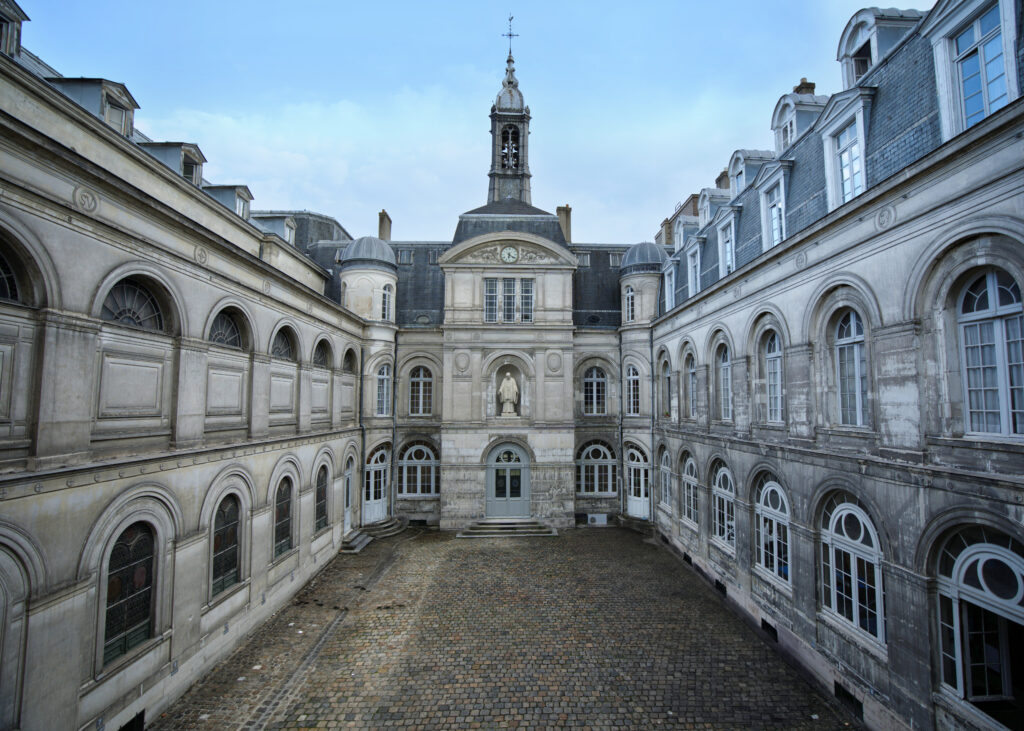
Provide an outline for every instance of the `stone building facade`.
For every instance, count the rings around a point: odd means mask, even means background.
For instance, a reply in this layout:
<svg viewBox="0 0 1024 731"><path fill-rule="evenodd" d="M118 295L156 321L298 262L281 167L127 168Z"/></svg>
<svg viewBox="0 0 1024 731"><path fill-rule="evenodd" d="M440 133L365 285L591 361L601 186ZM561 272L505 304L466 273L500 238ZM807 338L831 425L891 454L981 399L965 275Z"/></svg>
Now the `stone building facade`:
<svg viewBox="0 0 1024 731"><path fill-rule="evenodd" d="M551 214L532 205L529 167L529 113L510 58L490 116L492 141L486 204L458 216L451 241L394 241L383 210L378 235L355 238L331 216L307 211L258 211L245 184L211 184L197 143L152 141L132 125L138 103L122 83L62 76L19 44L24 12L11 0L0 0L0 566L0 728L117 728L155 716L366 527L398 518L455 531L485 519L535 518L559 529L620 519L655 531L821 682L877 727L1012 728L1024 722L1024 668L1013 650L1024 642L1024 346L1020 285L1024 278L1024 52L1018 3L940 0L931 11L865 9L843 29L837 54L845 89L829 97L803 79L770 113L774 150L737 149L711 186L692 195L663 222L653 244L574 243L568 205Z"/></svg>

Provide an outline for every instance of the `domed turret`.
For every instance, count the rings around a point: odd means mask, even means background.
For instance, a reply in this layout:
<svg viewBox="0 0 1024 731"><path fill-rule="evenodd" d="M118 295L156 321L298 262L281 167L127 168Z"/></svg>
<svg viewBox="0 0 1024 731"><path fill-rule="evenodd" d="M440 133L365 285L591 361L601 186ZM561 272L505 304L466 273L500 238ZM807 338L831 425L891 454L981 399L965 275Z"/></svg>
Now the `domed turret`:
<svg viewBox="0 0 1024 731"><path fill-rule="evenodd" d="M660 273L667 256L662 248L651 242L642 242L634 245L628 249L623 257L620 268L620 277L638 273L649 272Z"/></svg>
<svg viewBox="0 0 1024 731"><path fill-rule="evenodd" d="M524 98L522 93L518 87L518 81L514 73L515 70L513 57L510 52L507 61L506 75L502 82L502 90L498 93L495 104L496 109L503 111L522 111L524 108Z"/></svg>
<svg viewBox="0 0 1024 731"><path fill-rule="evenodd" d="M382 266L393 270L397 269L397 262L391 246L381 239L371 236L365 236L357 239L348 245L338 256L337 260L342 269L357 266L367 267Z"/></svg>
<svg viewBox="0 0 1024 731"><path fill-rule="evenodd" d="M341 304L366 319L394 323L396 307L397 265L395 254L388 243L377 237L365 236L350 243L337 257L339 268Z"/></svg>

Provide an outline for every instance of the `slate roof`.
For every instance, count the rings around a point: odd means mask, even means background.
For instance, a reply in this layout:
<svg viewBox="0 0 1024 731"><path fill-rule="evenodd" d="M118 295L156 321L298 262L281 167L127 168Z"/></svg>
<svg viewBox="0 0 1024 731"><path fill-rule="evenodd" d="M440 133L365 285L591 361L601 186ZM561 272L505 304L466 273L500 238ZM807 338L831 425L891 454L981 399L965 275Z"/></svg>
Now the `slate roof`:
<svg viewBox="0 0 1024 731"><path fill-rule="evenodd" d="M452 243L457 244L476 236L503 231L523 232L540 236L562 246L567 246L558 217L517 200L507 200L491 203L463 214L459 218Z"/></svg>
<svg viewBox="0 0 1024 731"><path fill-rule="evenodd" d="M610 264L610 257L617 254L621 257L629 249L627 245L573 243L570 248L574 254L589 254L589 266L578 266L573 276L573 322L576 327L609 329L616 328L621 324L621 303L619 293L619 282L620 268Z"/></svg>
<svg viewBox="0 0 1024 731"><path fill-rule="evenodd" d="M390 241L392 248L397 251L411 248L412 260L410 264L399 264L397 268L398 280L396 295L396 321L399 326L407 328L428 327L437 327L442 324L444 305L444 274L436 262L443 251L451 246L447 241Z"/></svg>

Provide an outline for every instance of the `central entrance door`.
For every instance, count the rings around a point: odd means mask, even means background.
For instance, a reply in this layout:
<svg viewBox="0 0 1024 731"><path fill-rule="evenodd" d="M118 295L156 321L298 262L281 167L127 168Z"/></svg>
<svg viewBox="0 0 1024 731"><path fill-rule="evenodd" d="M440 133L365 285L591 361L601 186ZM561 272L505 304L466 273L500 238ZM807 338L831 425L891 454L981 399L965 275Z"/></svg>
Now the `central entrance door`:
<svg viewBox="0 0 1024 731"><path fill-rule="evenodd" d="M390 448L386 445L376 449L367 461L364 476L364 491L362 505L362 524L367 525L382 521L387 517L387 487L390 456Z"/></svg>
<svg viewBox="0 0 1024 731"><path fill-rule="evenodd" d="M529 459L524 450L515 445L508 444L499 446L493 450L488 461L486 507L486 514L488 518L530 517L530 496Z"/></svg>

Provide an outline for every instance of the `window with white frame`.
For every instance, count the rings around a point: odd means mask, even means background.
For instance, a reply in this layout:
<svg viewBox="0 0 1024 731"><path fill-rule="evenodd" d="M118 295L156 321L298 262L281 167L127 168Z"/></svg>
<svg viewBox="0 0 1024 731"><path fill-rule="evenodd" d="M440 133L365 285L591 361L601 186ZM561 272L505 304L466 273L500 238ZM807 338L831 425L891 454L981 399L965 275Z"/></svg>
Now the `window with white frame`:
<svg viewBox="0 0 1024 731"><path fill-rule="evenodd" d="M735 253L734 230L734 220L729 220L718 228L719 256L719 276L724 277L735 270Z"/></svg>
<svg viewBox="0 0 1024 731"><path fill-rule="evenodd" d="M687 416L691 419L695 419L697 415L697 373L695 359L692 354L688 354L685 361L686 377Z"/></svg>
<svg viewBox="0 0 1024 731"><path fill-rule="evenodd" d="M713 531L712 538L731 552L735 550L735 488L731 473L726 466L719 461L713 471L712 497Z"/></svg>
<svg viewBox="0 0 1024 731"><path fill-rule="evenodd" d="M953 40L956 67L958 71L965 126L969 127L1007 104L1009 100L1006 73L1006 66L1002 41L999 7L997 3L985 11L959 31Z"/></svg>
<svg viewBox="0 0 1024 731"><path fill-rule="evenodd" d="M242 196L238 195L235 200L236 206L236 215L244 219L247 219L249 214L249 201Z"/></svg>
<svg viewBox="0 0 1024 731"><path fill-rule="evenodd" d="M771 330L763 338L763 363L765 379L766 420L770 423L781 423L783 419L783 390L782 367L782 348L777 331Z"/></svg>
<svg viewBox="0 0 1024 731"><path fill-rule="evenodd" d="M941 681L945 689L990 715L1006 727L1019 728L1024 717L1024 693L1019 676L1019 651L1024 644L1024 548L1021 542L993 528L978 525L964 526L946 539L939 552L936 565L937 609L941 665Z"/></svg>
<svg viewBox="0 0 1024 731"><path fill-rule="evenodd" d="M392 303L393 289L390 284L385 284L382 290L381 309L381 320L391 320L392 316Z"/></svg>
<svg viewBox="0 0 1024 731"><path fill-rule="evenodd" d="M606 413L607 378L604 370L596 365L585 370L583 382L583 411L585 416L602 415Z"/></svg>
<svg viewBox="0 0 1024 731"><path fill-rule="evenodd" d="M864 188L864 178L862 162L861 148L856 121L852 120L833 137L839 187L839 202L844 203L851 200L862 192Z"/></svg>
<svg viewBox="0 0 1024 731"><path fill-rule="evenodd" d="M625 322L633 322L635 318L635 292L632 286L627 286L624 291L624 318Z"/></svg>
<svg viewBox="0 0 1024 731"><path fill-rule="evenodd" d="M668 361L664 361L661 366L660 401L660 415L664 418L671 417L672 389L671 367Z"/></svg>
<svg viewBox="0 0 1024 731"><path fill-rule="evenodd" d="M675 304L675 271L671 263L670 268L664 272L664 291L665 311L667 312L674 308Z"/></svg>
<svg viewBox="0 0 1024 731"><path fill-rule="evenodd" d="M631 365L626 368L626 411L627 415L640 415L640 376L637 368Z"/></svg>
<svg viewBox="0 0 1024 731"><path fill-rule="evenodd" d="M626 458L625 462L627 495L631 498L643 500L646 505L649 497L649 472L646 457L642 450L627 442L626 447Z"/></svg>
<svg viewBox="0 0 1024 731"><path fill-rule="evenodd" d="M700 251L699 247L695 246L687 252L687 275L688 293L691 298L700 291L700 271L701 267L700 260Z"/></svg>
<svg viewBox="0 0 1024 731"><path fill-rule="evenodd" d="M522 279L520 282L521 293L520 294L520 313L522 322L532 322L534 317L534 279Z"/></svg>
<svg viewBox="0 0 1024 731"><path fill-rule="evenodd" d="M731 176L731 182L732 186L731 195L734 198L742 192L745 186L744 181L744 170L741 163L736 168Z"/></svg>
<svg viewBox="0 0 1024 731"><path fill-rule="evenodd" d="M789 561L789 510L788 501L781 486L772 474L765 472L758 476L755 492L755 549L757 566L762 569L775 580L790 583Z"/></svg>
<svg viewBox="0 0 1024 731"><path fill-rule="evenodd" d="M691 456L685 454L682 475L682 508L681 517L690 527L695 529L698 524L698 476L696 462Z"/></svg>
<svg viewBox="0 0 1024 731"><path fill-rule="evenodd" d="M684 222L681 217L675 221L673 229L673 251L679 251L684 243L685 234Z"/></svg>
<svg viewBox="0 0 1024 731"><path fill-rule="evenodd" d="M972 433L1024 435L1024 319L1020 286L1010 275L1001 269L991 269L974 278L962 291L957 308L960 337L960 348L964 396L965 432Z"/></svg>
<svg viewBox="0 0 1024 731"><path fill-rule="evenodd" d="M126 136L131 136L131 126L132 114L124 107L112 101L107 96L104 114L105 122L119 133Z"/></svg>
<svg viewBox="0 0 1024 731"><path fill-rule="evenodd" d="M376 416L388 416L391 412L391 365L385 364L378 369L376 378L377 384Z"/></svg>
<svg viewBox="0 0 1024 731"><path fill-rule="evenodd" d="M376 502L385 499L387 495L388 474L391 457L389 443L378 447L373 451L367 460L364 468L363 503Z"/></svg>
<svg viewBox="0 0 1024 731"><path fill-rule="evenodd" d="M840 425L862 426L867 423L867 366L863 324L857 312L848 308L839 318L835 330L835 353L839 418Z"/></svg>
<svg viewBox="0 0 1024 731"><path fill-rule="evenodd" d="M764 239L766 244L765 248L775 247L786 238L785 225L785 207L783 193L783 183L780 178L780 181L770 186L762 196L762 208L764 212Z"/></svg>
<svg viewBox="0 0 1024 731"><path fill-rule="evenodd" d="M516 280L512 278L506 278L502 280L502 322L512 322L515 320L516 308L516 286Z"/></svg>
<svg viewBox="0 0 1024 731"><path fill-rule="evenodd" d="M289 221L285 223L285 239L288 244L295 245L295 225Z"/></svg>
<svg viewBox="0 0 1024 731"><path fill-rule="evenodd" d="M577 453L576 468L576 490L577 494L594 495L603 494L610 495L616 493L617 462L609 447L601 442L595 441L584 444Z"/></svg>
<svg viewBox="0 0 1024 731"><path fill-rule="evenodd" d="M398 495L407 497L412 496L430 496L439 493L439 464L433 449L427 442L415 441L407 445L401 453L398 464L399 472L399 480Z"/></svg>
<svg viewBox="0 0 1024 731"><path fill-rule="evenodd" d="M409 414L415 416L429 416L432 412L432 387L433 383L432 372L424 366L417 366L410 371Z"/></svg>
<svg viewBox="0 0 1024 731"><path fill-rule="evenodd" d="M863 634L879 642L885 642L881 567L882 555L877 533L870 518L854 497L840 492L827 499L821 522L821 580L823 608L831 615L847 623Z"/></svg>
<svg viewBox="0 0 1024 731"><path fill-rule="evenodd" d="M671 460L667 452L663 450L660 460L659 475L659 501L662 508L672 512L673 498Z"/></svg>
<svg viewBox="0 0 1024 731"><path fill-rule="evenodd" d="M486 278L484 281L484 322L493 323L498 321L498 280L495 278Z"/></svg>
<svg viewBox="0 0 1024 731"><path fill-rule="evenodd" d="M724 421L732 420L732 402L731 363L728 345L723 344L718 347L716 358L716 380L718 400L719 418Z"/></svg>

